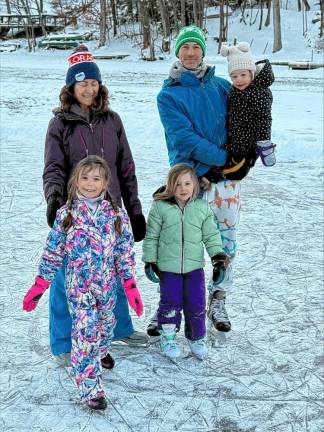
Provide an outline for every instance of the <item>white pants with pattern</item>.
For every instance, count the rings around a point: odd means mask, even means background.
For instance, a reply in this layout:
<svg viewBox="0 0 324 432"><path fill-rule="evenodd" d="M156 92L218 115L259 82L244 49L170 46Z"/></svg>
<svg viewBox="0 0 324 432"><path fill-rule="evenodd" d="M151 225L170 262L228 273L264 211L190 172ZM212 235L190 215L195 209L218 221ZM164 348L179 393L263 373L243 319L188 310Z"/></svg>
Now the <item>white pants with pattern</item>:
<svg viewBox="0 0 324 432"><path fill-rule="evenodd" d="M225 278L219 285L215 286L212 281L208 285L208 289L211 293L217 290L227 291L231 288L233 280L233 267L234 259L237 249L236 231L238 227L240 214L240 192L241 186L239 181L224 180L216 184L212 183L210 190L204 192L203 198L208 201L213 212L219 228L222 239L224 252L230 257L230 262L226 271Z"/></svg>

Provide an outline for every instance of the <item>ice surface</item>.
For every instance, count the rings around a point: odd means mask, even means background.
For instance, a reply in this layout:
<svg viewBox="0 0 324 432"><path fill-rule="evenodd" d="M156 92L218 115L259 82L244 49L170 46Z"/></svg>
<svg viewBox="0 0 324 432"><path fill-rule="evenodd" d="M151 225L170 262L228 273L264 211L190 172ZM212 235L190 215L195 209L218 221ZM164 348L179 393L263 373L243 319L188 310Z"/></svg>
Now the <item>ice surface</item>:
<svg viewBox="0 0 324 432"><path fill-rule="evenodd" d="M235 285L226 302L234 329L226 336L209 332L210 357L202 363L190 356L182 331L178 339L185 353L176 366L161 356L157 343L145 348L114 347L112 352L116 359L115 370L103 372L110 405L104 413L92 413L81 405L68 370L57 366L50 355L48 344L48 296L44 295L37 310L29 315L22 311L22 296L32 283L47 231L42 185L43 151L45 134L52 107L56 106L65 71L62 53L56 60L50 54L18 55L14 57L2 56L1 97L1 279L0 302L1 325L0 386L0 430L4 432L127 432L171 432L319 432L323 430L323 202L323 161L322 157L323 119L322 73L318 71L294 71L275 66L273 125L273 139L278 145L277 166L265 169L259 161L247 179L242 182L242 211ZM165 63L152 65L124 61L100 63L104 80L110 88L112 108L121 114L136 162L140 194L146 215L149 208L152 192L163 183L168 167L164 137L154 100L170 65ZM136 328L144 330L158 299L156 287L145 278L140 258L140 245L137 245L138 280L146 307L144 318L134 317ZM216 71L226 77L225 65L219 64Z"/></svg>

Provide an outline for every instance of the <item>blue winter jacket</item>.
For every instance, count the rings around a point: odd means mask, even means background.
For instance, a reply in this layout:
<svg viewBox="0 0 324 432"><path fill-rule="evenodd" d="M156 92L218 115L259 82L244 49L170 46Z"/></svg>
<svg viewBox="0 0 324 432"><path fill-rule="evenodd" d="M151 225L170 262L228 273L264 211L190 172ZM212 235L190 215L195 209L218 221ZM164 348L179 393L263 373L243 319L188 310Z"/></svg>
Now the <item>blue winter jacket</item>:
<svg viewBox="0 0 324 432"><path fill-rule="evenodd" d="M221 166L225 163L227 154L224 148L227 138L227 130L226 126L228 97L232 85L224 79L215 76L215 67L208 69L204 77L200 81L190 71L182 73L179 79L166 79L157 97L157 103L161 121L164 127L170 165L172 166L178 163L184 163L193 166L198 176L205 174L211 166Z"/></svg>

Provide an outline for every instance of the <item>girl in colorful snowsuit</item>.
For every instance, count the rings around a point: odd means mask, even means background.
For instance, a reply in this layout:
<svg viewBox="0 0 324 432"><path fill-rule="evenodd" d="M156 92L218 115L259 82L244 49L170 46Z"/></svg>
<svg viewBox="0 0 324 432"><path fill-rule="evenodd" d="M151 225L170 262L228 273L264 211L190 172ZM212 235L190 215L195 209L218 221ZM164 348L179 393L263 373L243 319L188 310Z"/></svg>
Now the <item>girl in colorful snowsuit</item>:
<svg viewBox="0 0 324 432"><path fill-rule="evenodd" d="M38 272L35 282L24 297L23 309L28 312L34 310L40 297L50 285L62 264L64 258L66 262L65 283L69 310L72 320L72 340L71 363L74 378L82 399L91 409L105 409L107 405L101 376L103 367L111 364L111 356L107 353L111 343L116 322L113 312L116 300L117 276L121 281L129 303L139 317L143 312L143 304L134 279L135 269L134 242L126 212L117 206L110 197L107 189L110 179L109 167L101 157L89 156L78 163L70 179L67 203L57 212L53 227L48 236L45 248L40 261Z"/></svg>
<svg viewBox="0 0 324 432"><path fill-rule="evenodd" d="M155 194L153 203L148 216L147 231L143 244L143 260L146 264L146 273L152 270L160 277L160 299L158 311L158 325L162 352L168 357L174 359L180 356L180 350L175 341L176 332L180 329L182 309L185 317L185 333L191 352L200 359L206 357L207 349L204 339L206 331L205 322L205 281L203 268L204 264L204 245L212 258L213 268L213 279L216 283L220 282L220 276L224 273L226 265L226 256L223 252L221 237L213 214L207 201L197 198L199 190L198 179L193 168L185 164L177 164L169 172L165 191Z"/></svg>
<svg viewBox="0 0 324 432"><path fill-rule="evenodd" d="M43 183L45 198L47 202L47 218L49 226L52 227L57 210L66 202L68 181L73 169L79 161L89 155L96 155L102 157L107 163L111 172L110 193L120 207L124 205L130 220L135 241L141 241L145 234L145 222L138 194L138 188L134 162L122 122L118 114L112 111L109 106L108 89L103 85L100 71L91 54L85 46L80 46L76 52L69 57L69 66L66 76L65 84L60 93L60 107L54 111L54 116L51 120L48 127L45 146L45 163L43 177ZM51 350L56 359L70 357L71 345L71 318L69 314L65 292L64 279L65 262L51 286L50 295L50 344ZM117 289L117 298L115 312L117 322L115 330L115 339L122 339L125 343L134 344L146 344L148 340L145 334L135 331L132 323L123 289L119 281Z"/></svg>

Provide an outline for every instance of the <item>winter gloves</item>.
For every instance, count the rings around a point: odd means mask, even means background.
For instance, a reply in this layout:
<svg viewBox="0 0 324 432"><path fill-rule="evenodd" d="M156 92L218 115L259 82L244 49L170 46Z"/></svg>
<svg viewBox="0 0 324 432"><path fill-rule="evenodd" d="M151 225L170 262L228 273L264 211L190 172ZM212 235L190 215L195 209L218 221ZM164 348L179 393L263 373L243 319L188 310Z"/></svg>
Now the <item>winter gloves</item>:
<svg viewBox="0 0 324 432"><path fill-rule="evenodd" d="M136 286L136 282L134 278L132 278L127 280L123 283L123 287L125 291L126 296L128 300L130 307L136 312L137 316L141 316L143 313L144 306L139 292Z"/></svg>
<svg viewBox="0 0 324 432"><path fill-rule="evenodd" d="M138 242L144 239L146 232L146 224L145 219L143 214L137 214L135 215L129 216L133 233L134 238L135 242Z"/></svg>
<svg viewBox="0 0 324 432"><path fill-rule="evenodd" d="M159 275L160 277L160 272L157 265L154 263L145 263L144 269L147 277L151 282L155 283L159 283L160 282Z"/></svg>
<svg viewBox="0 0 324 432"><path fill-rule="evenodd" d="M28 291L24 297L23 302L23 310L29 312L33 311L36 307L40 298L50 285L50 283L39 276L38 275L35 279L35 283L34 284Z"/></svg>
<svg viewBox="0 0 324 432"><path fill-rule="evenodd" d="M238 163L229 156L224 166L220 167L211 167L208 172L203 176L211 182L216 183L224 179L233 180L242 180L249 172L250 168L254 166L257 156L256 154L253 154L241 159Z"/></svg>
<svg viewBox="0 0 324 432"><path fill-rule="evenodd" d="M47 220L48 225L52 228L55 220L57 210L62 207L64 203L62 198L58 192L54 192L53 194L49 196L47 203L47 210L46 214Z"/></svg>
<svg viewBox="0 0 324 432"><path fill-rule="evenodd" d="M217 183L222 180L224 180L224 177L222 173L222 169L223 168L214 166L215 167L211 167L208 172L204 174L204 176L209 182L213 183Z"/></svg>
<svg viewBox="0 0 324 432"><path fill-rule="evenodd" d="M224 280L225 272L229 262L229 258L228 257L224 252L220 252L211 258L212 262L213 270L213 276L212 278L215 285L219 284Z"/></svg>

